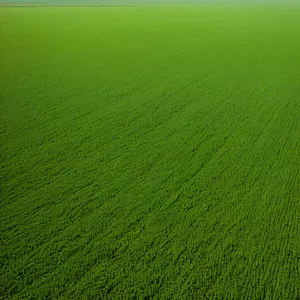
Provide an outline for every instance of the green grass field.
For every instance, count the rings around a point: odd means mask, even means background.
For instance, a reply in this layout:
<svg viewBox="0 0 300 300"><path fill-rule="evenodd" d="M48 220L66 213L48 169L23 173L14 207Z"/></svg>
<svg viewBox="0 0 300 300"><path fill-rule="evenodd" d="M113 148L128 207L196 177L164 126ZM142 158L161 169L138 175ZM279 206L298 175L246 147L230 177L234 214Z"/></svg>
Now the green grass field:
<svg viewBox="0 0 300 300"><path fill-rule="evenodd" d="M257 299L300 300L300 258L300 6L266 5L178 5L176 6L14 8L0 8L1 102L0 148L1 152L1 299Z"/></svg>

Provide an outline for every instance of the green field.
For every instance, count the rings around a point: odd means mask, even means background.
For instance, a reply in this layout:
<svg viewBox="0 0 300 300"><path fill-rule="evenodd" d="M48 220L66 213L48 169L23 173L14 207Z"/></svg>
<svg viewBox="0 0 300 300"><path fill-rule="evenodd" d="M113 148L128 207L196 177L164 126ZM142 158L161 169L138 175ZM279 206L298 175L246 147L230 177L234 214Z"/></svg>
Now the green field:
<svg viewBox="0 0 300 300"><path fill-rule="evenodd" d="M300 6L266 5L173 5L175 6L8 8L0 8L1 104L0 146L1 154L1 251L0 298L5 299L258 299L299 300L300 258Z"/></svg>

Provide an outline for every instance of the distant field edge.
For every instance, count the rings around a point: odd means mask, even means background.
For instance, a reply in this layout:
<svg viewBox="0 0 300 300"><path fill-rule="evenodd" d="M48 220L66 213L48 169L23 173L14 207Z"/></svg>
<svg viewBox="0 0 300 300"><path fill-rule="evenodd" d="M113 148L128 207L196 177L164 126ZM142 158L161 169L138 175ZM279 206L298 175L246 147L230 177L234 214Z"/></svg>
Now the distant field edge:
<svg viewBox="0 0 300 300"><path fill-rule="evenodd" d="M102 3L46 3L48 2L42 3L17 3L19 2L12 3L0 1L0 7L60 7L121 7L144 6L150 6L148 5L154 6L159 5L157 6L166 5L200 5L231 5L235 4L242 5L268 5L289 4L287 5L296 4L300 4L300 2L294 1L252 1L254 2L247 1L243 2L233 1L179 1L173 1L149 2L145 1L129 3L117 3L119 2L111 3L108 2Z"/></svg>
<svg viewBox="0 0 300 300"><path fill-rule="evenodd" d="M21 8L29 7L27 8L34 7L121 7L136 6L139 4L81 4L83 5L79 4L30 4L26 5L22 4L14 4L16 5L8 4L1 4L0 2L0 7L10 7L8 8L17 7L23 7Z"/></svg>

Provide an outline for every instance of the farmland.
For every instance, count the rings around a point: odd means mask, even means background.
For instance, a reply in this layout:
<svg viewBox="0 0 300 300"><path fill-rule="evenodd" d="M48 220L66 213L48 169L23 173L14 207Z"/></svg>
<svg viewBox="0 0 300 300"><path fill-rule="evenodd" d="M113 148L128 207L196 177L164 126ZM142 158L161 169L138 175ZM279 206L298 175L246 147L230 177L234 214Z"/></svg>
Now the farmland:
<svg viewBox="0 0 300 300"><path fill-rule="evenodd" d="M109 7L58 7L0 8L0 54L1 122L0 126L1 174L1 252L0 295L5 299L299 299L300 251L300 6L276 5L196 5Z"/></svg>

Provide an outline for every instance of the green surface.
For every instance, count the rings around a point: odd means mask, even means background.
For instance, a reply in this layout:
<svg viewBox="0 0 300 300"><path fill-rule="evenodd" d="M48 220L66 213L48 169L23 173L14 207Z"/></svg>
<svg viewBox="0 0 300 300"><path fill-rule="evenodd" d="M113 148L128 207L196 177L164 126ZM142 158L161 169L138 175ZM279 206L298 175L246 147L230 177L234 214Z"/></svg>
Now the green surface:
<svg viewBox="0 0 300 300"><path fill-rule="evenodd" d="M1 128L1 273L0 282L2 299L299 299L300 229L300 8L283 6L208 6L68 8L1 8L0 13L1 39Z"/></svg>

